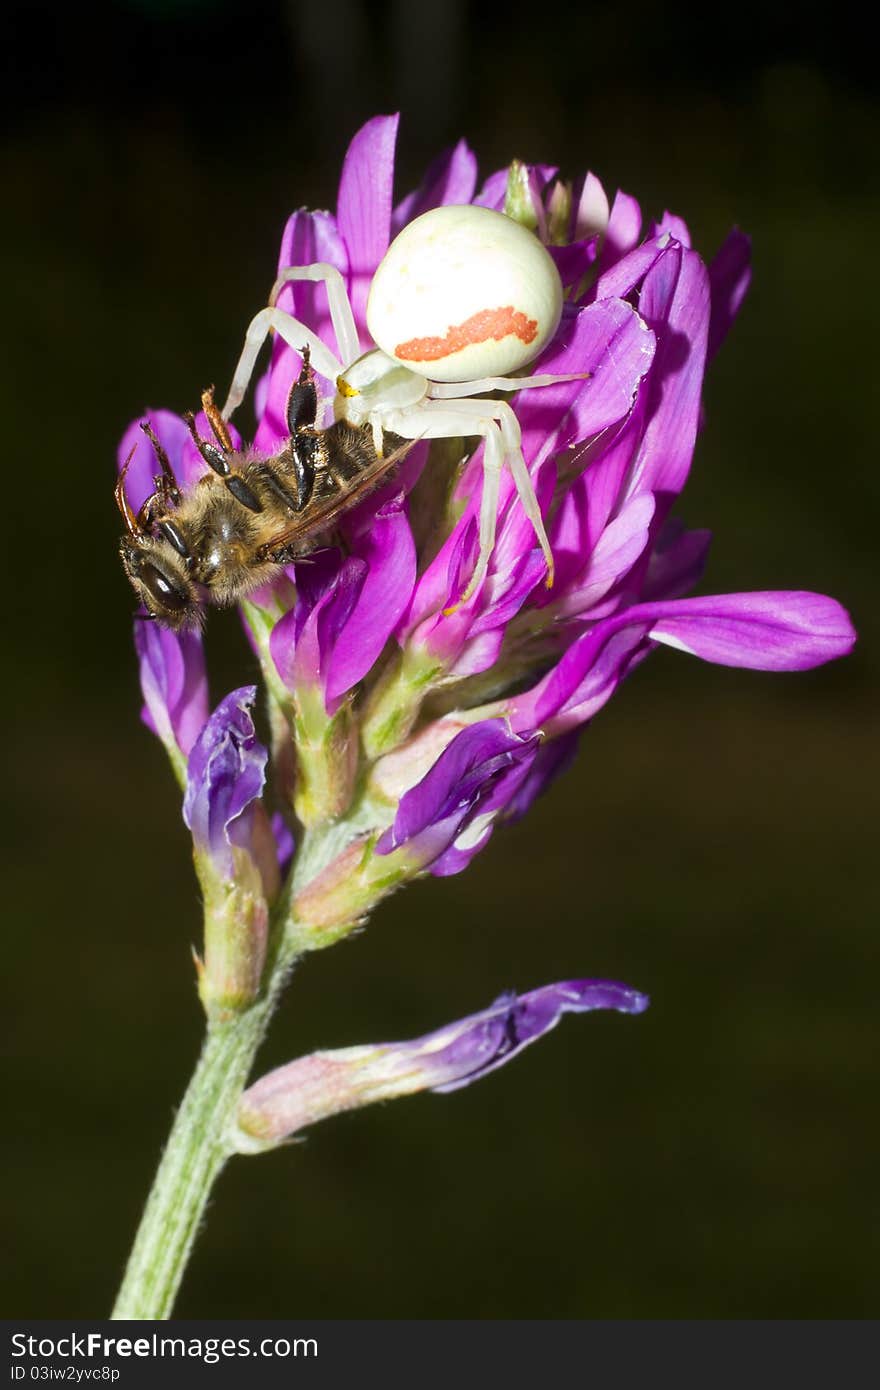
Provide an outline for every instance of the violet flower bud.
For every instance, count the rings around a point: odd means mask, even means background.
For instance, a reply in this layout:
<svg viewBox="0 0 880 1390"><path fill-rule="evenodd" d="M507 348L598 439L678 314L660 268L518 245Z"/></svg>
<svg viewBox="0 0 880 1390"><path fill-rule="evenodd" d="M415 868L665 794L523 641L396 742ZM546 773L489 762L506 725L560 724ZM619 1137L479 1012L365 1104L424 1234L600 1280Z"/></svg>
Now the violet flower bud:
<svg viewBox="0 0 880 1390"><path fill-rule="evenodd" d="M489 840L497 817L515 796L527 776L541 743L538 737L523 738L516 735L504 720L487 720L464 729L449 744L426 775L401 798L393 824L376 843L375 852L379 856L405 852L415 871L429 868L437 877L459 873Z"/></svg>
<svg viewBox="0 0 880 1390"><path fill-rule="evenodd" d="M509 991L488 1008L420 1038L406 1042L354 1047L311 1054L267 1074L244 1092L239 1108L237 1129L233 1141L239 1151L248 1152L275 1147L308 1126L337 1113L424 1090L446 1093L470 1085L508 1062L555 1027L564 1013L581 1013L602 1009L638 1015L649 1006L649 997L621 984L607 981L575 980L549 985L519 996Z"/></svg>
<svg viewBox="0 0 880 1390"><path fill-rule="evenodd" d="M209 715L208 686L201 632L195 631L176 632L145 620L137 620L134 629L135 648L138 656L140 681L144 702L141 716L144 722L163 742L181 785L185 784L187 758Z"/></svg>
<svg viewBox="0 0 880 1390"><path fill-rule="evenodd" d="M265 957L268 923L268 903L279 890L279 868L275 840L261 797L268 753L257 740L250 709L256 696L256 687L243 687L224 698L208 720L191 752L182 816L193 834L194 858L205 901L205 956L200 978L200 993L208 1013L222 1014L251 1003L259 991Z"/></svg>

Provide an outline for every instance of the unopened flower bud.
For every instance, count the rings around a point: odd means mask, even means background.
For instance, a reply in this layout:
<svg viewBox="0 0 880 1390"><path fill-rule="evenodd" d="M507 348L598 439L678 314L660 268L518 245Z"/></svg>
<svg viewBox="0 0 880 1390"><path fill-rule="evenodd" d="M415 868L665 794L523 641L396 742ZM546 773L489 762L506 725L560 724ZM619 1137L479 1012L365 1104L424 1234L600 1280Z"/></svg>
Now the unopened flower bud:
<svg viewBox="0 0 880 1390"><path fill-rule="evenodd" d="M248 1089L241 1100L234 1143L242 1153L274 1147L304 1128L337 1113L428 1089L445 1093L468 1085L503 1065L555 1027L563 1014L606 1009L638 1015L648 1007L648 997L624 985L609 981L573 980L546 986L521 996L506 992L487 1009L412 1041L317 1052L272 1071Z"/></svg>
<svg viewBox="0 0 880 1390"><path fill-rule="evenodd" d="M275 839L260 799L265 779L266 751L257 740L250 710L256 695L255 687L245 687L228 695L209 718L190 755L183 812L193 836L195 865L205 900L205 959L200 975L200 994L207 1010L213 1017L248 1006L259 992L265 956L268 925L268 901L278 892L279 874Z"/></svg>

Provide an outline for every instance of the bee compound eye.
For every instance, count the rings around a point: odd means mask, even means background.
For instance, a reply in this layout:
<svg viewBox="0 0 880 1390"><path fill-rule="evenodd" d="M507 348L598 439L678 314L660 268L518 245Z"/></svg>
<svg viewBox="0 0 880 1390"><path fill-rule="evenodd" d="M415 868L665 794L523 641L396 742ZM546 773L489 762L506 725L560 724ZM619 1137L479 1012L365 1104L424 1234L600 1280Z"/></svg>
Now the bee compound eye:
<svg viewBox="0 0 880 1390"><path fill-rule="evenodd" d="M188 600L187 594L178 587L154 564L147 562L141 567L138 577L154 601L158 609L167 613L180 613L185 610Z"/></svg>

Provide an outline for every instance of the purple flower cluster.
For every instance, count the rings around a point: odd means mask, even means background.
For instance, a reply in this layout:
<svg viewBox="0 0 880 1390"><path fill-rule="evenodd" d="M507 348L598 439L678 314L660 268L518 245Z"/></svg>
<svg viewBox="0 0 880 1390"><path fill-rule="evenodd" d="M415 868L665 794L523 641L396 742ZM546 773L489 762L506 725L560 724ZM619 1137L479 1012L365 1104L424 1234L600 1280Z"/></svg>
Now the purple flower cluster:
<svg viewBox="0 0 880 1390"><path fill-rule="evenodd" d="M545 562L509 475L501 480L496 543L486 575L466 603L460 601L476 563L483 447L466 456L447 443L414 445L393 479L341 519L338 539L294 565L243 605L250 636L262 666L272 729L273 782L289 832L276 834L279 861L287 858L293 814L325 847L294 870L285 907L299 949L327 944L363 917L385 893L419 873L456 874L485 846L497 823L519 817L572 758L579 733L655 646L664 645L715 663L766 670L804 670L848 652L855 638L847 613L834 600L809 592L757 592L685 598L703 574L710 533L686 530L670 513L688 477L701 420L704 368L725 338L749 284L749 243L734 229L708 266L692 247L686 223L669 213L646 225L635 199L619 191L611 202L592 173L566 185L552 167L512 165L478 184L475 157L463 142L434 162L420 187L395 205L392 194L397 117L378 117L355 135L344 161L336 214L299 210L284 228L278 268L322 262L338 267L347 286L363 344L368 285L393 236L411 219L438 205L473 203L514 215L546 243L564 283L565 305L559 330L530 370L579 378L512 395L523 450L555 559L555 583L547 588ZM165 742L186 784L186 819L221 880L229 877L233 844L258 861L252 826L270 823L261 803L265 754L256 742L245 690L224 699L209 722L202 638L137 624L145 718ZM267 373L255 388L255 457L275 453L286 440L285 405L302 359L278 337ZM180 416L155 410L148 415L184 491L206 471ZM338 353L323 283L287 282L277 301ZM135 509L151 490L157 463L135 423L120 444L120 463L139 440L127 487ZM330 400L335 385L318 378L319 391Z"/></svg>

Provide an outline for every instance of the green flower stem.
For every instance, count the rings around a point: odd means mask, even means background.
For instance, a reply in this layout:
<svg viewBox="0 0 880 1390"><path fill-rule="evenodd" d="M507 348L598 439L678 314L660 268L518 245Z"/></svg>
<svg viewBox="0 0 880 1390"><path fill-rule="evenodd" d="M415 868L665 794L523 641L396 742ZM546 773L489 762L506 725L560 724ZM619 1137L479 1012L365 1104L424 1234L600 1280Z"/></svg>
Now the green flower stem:
<svg viewBox="0 0 880 1390"><path fill-rule="evenodd" d="M330 943L326 932L316 932L313 924L294 917L294 902L337 856L381 822L381 811L364 795L345 818L303 831L292 870L273 909L269 929L268 958L261 996L246 1009L210 1020L201 1056L176 1117L151 1190L112 1315L113 1319L157 1320L169 1317L214 1183L229 1156L237 1151L234 1142L236 1111L255 1057L297 957ZM336 930L333 940L346 933Z"/></svg>
<svg viewBox="0 0 880 1390"><path fill-rule="evenodd" d="M210 1026L199 1062L175 1119L140 1226L112 1315L114 1319L161 1319L169 1317L213 1183L233 1150L229 1139L235 1111L259 1044L265 1033L284 972L277 971L278 986L246 1012Z"/></svg>

